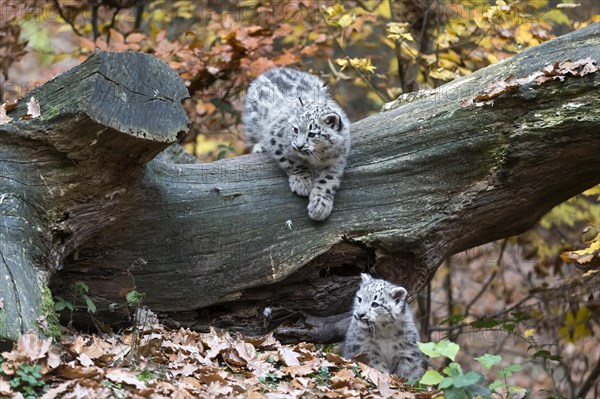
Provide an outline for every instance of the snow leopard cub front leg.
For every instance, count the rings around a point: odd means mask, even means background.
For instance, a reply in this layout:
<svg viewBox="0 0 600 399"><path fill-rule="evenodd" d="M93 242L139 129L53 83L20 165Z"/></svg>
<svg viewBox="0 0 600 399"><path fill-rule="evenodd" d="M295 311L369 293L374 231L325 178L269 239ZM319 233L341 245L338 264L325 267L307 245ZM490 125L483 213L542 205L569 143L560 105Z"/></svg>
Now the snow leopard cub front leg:
<svg viewBox="0 0 600 399"><path fill-rule="evenodd" d="M291 191L301 196L309 196L308 212L311 219L319 221L325 220L332 212L334 196L339 187L350 147L349 121L343 110L330 96L323 82L313 75L287 68L272 69L261 75L251 84L247 95L244 119L247 143L254 146L254 152L268 152L287 173Z"/></svg>

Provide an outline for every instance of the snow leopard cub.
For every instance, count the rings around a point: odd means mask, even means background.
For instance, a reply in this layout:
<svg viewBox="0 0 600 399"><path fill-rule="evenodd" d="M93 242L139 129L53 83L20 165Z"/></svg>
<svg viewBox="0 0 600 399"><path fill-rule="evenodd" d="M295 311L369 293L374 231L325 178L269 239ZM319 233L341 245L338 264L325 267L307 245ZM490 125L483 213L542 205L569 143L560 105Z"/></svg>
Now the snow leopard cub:
<svg viewBox="0 0 600 399"><path fill-rule="evenodd" d="M427 364L424 356L416 344L419 338L419 332L414 322L412 313L406 302L407 292L405 288L394 285L384 280L373 278L366 274L361 274L362 282L355 296L352 318L347 332L343 350L343 354L347 359L363 353L368 356L369 364L383 372L394 373L403 378L410 380L420 378L426 369Z"/></svg>
<svg viewBox="0 0 600 399"><path fill-rule="evenodd" d="M288 176L290 189L296 194L309 197L308 212L310 218L319 221L325 220L332 211L334 194L339 187L350 146L349 121L343 110L330 96L324 83L314 75L289 68L278 68L267 71L250 84L247 95L244 122L247 143L253 146L253 152L269 152Z"/></svg>

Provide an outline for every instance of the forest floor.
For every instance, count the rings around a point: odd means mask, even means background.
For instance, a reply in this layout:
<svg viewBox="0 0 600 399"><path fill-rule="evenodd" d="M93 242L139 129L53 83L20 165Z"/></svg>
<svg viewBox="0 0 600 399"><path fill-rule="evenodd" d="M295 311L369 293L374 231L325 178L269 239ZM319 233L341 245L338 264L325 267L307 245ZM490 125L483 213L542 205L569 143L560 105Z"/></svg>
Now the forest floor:
<svg viewBox="0 0 600 399"><path fill-rule="evenodd" d="M139 329L134 328L125 333L103 335L65 334L60 345L39 338L33 333L24 334L14 346L12 351L2 353L0 360L0 398L157 398L354 398L431 398L433 394L426 392L417 393L395 376L382 373L362 363L347 360L331 352L325 352L310 342L284 346L271 335L255 339L245 339L222 332L197 333L187 329L171 330L157 324Z"/></svg>

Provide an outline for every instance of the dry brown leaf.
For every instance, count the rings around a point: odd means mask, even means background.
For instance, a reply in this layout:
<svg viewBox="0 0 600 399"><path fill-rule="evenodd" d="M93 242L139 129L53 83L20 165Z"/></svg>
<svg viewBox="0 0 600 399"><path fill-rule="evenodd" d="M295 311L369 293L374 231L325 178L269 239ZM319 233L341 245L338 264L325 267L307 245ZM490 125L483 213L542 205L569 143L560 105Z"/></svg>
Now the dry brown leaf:
<svg viewBox="0 0 600 399"><path fill-rule="evenodd" d="M5 395L12 396L12 390L10 386L7 381L0 377L0 395Z"/></svg>
<svg viewBox="0 0 600 399"><path fill-rule="evenodd" d="M278 66L287 66L295 63L298 62L298 57L290 51L286 50L283 54L278 56L273 59L273 62Z"/></svg>
<svg viewBox="0 0 600 399"><path fill-rule="evenodd" d="M260 355L249 361L247 366L255 377L259 378L263 377L268 374L274 375L280 373L275 370L275 366L267 361L269 354L265 353ZM265 359L265 355L267 356Z"/></svg>
<svg viewBox="0 0 600 399"><path fill-rule="evenodd" d="M145 34L135 32L128 35L125 41L127 43L139 43L147 37Z"/></svg>
<svg viewBox="0 0 600 399"><path fill-rule="evenodd" d="M32 96L26 105L27 105L27 114L31 119L37 118L41 116L40 105L38 101L35 97L36 96Z"/></svg>
<svg viewBox="0 0 600 399"><path fill-rule="evenodd" d="M374 368L362 363L359 363L363 377L372 382L376 386L379 391L384 397L388 397L392 395L394 391L390 389L390 385L391 379L390 375L382 372Z"/></svg>
<svg viewBox="0 0 600 399"><path fill-rule="evenodd" d="M247 365L248 363L247 361L240 357L236 350L232 348L228 348L222 352L221 355L223 359L229 366L242 367Z"/></svg>
<svg viewBox="0 0 600 399"><path fill-rule="evenodd" d="M65 345L65 348L73 354L80 355L83 351L83 350L87 343L85 339L81 336L77 336L74 341L71 342Z"/></svg>
<svg viewBox="0 0 600 399"><path fill-rule="evenodd" d="M20 356L24 357L30 361L34 362L45 357L50 349L51 345L51 339L42 340L34 331L29 331L20 336L17 341L15 350L12 351L17 352Z"/></svg>
<svg viewBox="0 0 600 399"><path fill-rule="evenodd" d="M278 349L279 360L287 366L297 366L301 364L298 360L299 354L293 350L287 347L283 347Z"/></svg>
<svg viewBox="0 0 600 399"><path fill-rule="evenodd" d="M197 380L206 385L207 385L213 382L217 382L219 383L226 384L227 380L220 375L219 373L213 373L215 372L207 374L203 374L197 377Z"/></svg>
<svg viewBox="0 0 600 399"><path fill-rule="evenodd" d="M119 368L120 369L113 369L107 372L105 376L106 378L115 383L122 383L134 386L138 389L145 389L146 385L137 378L137 372L127 370Z"/></svg>
<svg viewBox="0 0 600 399"><path fill-rule="evenodd" d="M2 103L4 104L0 105L0 125L6 124L11 122L12 120L12 118L6 115L6 103Z"/></svg>
<svg viewBox="0 0 600 399"><path fill-rule="evenodd" d="M282 372L293 377L300 376L305 376L311 374L317 370L313 367L306 365L296 365L298 366L294 366L282 367Z"/></svg>
<svg viewBox="0 0 600 399"><path fill-rule="evenodd" d="M123 35L118 31L115 29L111 28L109 31L110 43L112 44L110 45L121 44L125 43L125 39Z"/></svg>
<svg viewBox="0 0 600 399"><path fill-rule="evenodd" d="M326 359L331 362L341 366L350 364L352 362L334 353L330 352L326 352L325 355Z"/></svg>
<svg viewBox="0 0 600 399"><path fill-rule="evenodd" d="M219 382L213 382L211 383L210 383L206 391L207 397L215 398L219 396L220 395L229 395L232 391L233 390L230 386L218 383Z"/></svg>
<svg viewBox="0 0 600 399"><path fill-rule="evenodd" d="M265 349L274 349L280 347L281 345L278 340L274 337L272 332L268 334L258 338L249 338L245 340L256 348Z"/></svg>
<svg viewBox="0 0 600 399"><path fill-rule="evenodd" d="M73 379L62 383L55 387L49 389L40 399L54 399L59 397L63 397L63 394L68 391L71 391L72 386L76 383ZM0 388L0 393L2 393L1 390ZM0 383L1 386L1 380Z"/></svg>
<svg viewBox="0 0 600 399"><path fill-rule="evenodd" d="M104 375L104 370L100 368L96 367L84 367L76 366L72 364L63 364L57 368L54 374L61 377L65 379L101 379Z"/></svg>
<svg viewBox="0 0 600 399"><path fill-rule="evenodd" d="M79 46L82 48L84 48L90 51L90 52L95 50L96 46L96 44L91 40L83 36L80 36L79 39Z"/></svg>
<svg viewBox="0 0 600 399"><path fill-rule="evenodd" d="M345 386L349 386L351 380L355 377L355 373L352 371L348 369L343 369L339 371L334 373L331 379L332 384L334 388L339 388Z"/></svg>
<svg viewBox="0 0 600 399"><path fill-rule="evenodd" d="M250 75L255 77L267 70L273 68L277 65L273 61L269 59L264 57L260 57L250 63Z"/></svg>
<svg viewBox="0 0 600 399"><path fill-rule="evenodd" d="M80 364L85 367L93 366L94 364L94 363L90 357L86 354L85 353L81 353L77 358Z"/></svg>

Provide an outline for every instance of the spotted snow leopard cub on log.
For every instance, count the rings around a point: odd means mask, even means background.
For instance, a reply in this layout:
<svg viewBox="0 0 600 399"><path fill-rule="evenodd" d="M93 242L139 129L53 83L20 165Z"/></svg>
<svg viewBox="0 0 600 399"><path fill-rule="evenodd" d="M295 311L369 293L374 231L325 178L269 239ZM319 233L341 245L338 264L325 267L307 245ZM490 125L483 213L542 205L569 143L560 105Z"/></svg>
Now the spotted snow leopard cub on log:
<svg viewBox="0 0 600 399"><path fill-rule="evenodd" d="M367 355L371 366L383 372L394 373L403 378L410 380L420 378L428 365L424 356L416 344L419 339L419 333L414 321L412 313L406 302L407 292L405 288L394 285L384 280L373 278L366 274L361 274L362 282L355 296L353 314L344 343L343 354L348 359L362 353Z"/></svg>
<svg viewBox="0 0 600 399"><path fill-rule="evenodd" d="M343 110L330 96L324 83L314 75L289 68L278 68L267 71L250 84L247 95L244 122L247 143L253 146L253 152L269 152L288 176L290 189L296 194L309 197L308 212L310 218L319 221L325 220L332 212L334 195L340 184L350 146L349 121Z"/></svg>

